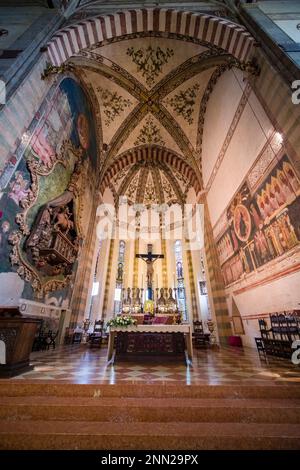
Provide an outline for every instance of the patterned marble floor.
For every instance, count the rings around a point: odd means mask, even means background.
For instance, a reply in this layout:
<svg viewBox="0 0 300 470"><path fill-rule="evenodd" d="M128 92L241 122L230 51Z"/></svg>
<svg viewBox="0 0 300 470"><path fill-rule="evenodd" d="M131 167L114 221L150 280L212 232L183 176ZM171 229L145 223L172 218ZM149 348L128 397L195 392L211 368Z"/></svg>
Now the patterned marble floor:
<svg viewBox="0 0 300 470"><path fill-rule="evenodd" d="M98 349L90 349L85 345L74 345L72 346L62 346L54 350L33 353L31 357L34 370L14 378L11 380L27 380L31 382L54 381L73 383L106 383L110 384L121 383L157 383L206 384L219 385L240 382L244 384L260 384L264 383L279 384L285 383L300 384L300 366L296 366L286 359L278 359L272 358L267 361L260 359L256 351L248 348L242 350L238 348L227 348L203 350L194 350L193 366L186 366L182 358L174 359L163 357L149 357L124 359L118 358L113 366L107 365L106 358L107 351L105 347Z"/></svg>

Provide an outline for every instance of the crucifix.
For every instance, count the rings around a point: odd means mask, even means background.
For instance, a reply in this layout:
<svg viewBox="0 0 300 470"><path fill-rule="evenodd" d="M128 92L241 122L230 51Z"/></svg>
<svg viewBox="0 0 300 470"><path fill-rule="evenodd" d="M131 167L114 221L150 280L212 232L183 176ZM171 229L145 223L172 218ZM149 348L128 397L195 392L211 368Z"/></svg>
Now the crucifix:
<svg viewBox="0 0 300 470"><path fill-rule="evenodd" d="M147 265L147 284L148 298L149 300L153 300L153 292L152 288L154 271L153 266L154 262L158 259L164 258L164 254L153 254L152 251L153 245L148 243L147 247L147 251L149 251L145 254L136 254L136 258L139 258L145 261Z"/></svg>

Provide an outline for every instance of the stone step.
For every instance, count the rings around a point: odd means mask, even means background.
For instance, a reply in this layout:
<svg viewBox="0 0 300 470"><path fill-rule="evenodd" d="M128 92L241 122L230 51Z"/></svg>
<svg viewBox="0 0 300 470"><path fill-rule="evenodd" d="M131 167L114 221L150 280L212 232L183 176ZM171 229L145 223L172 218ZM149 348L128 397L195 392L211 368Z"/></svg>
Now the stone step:
<svg viewBox="0 0 300 470"><path fill-rule="evenodd" d="M173 421L182 422L204 422L287 423L300 424L300 399L252 399L238 398L230 399L168 398L143 398L73 397L70 405L70 397L40 396L20 396L16 397L0 397L0 420L64 420L75 421L79 420L105 422L169 422Z"/></svg>
<svg viewBox="0 0 300 470"><path fill-rule="evenodd" d="M129 397L142 398L146 397L159 398L266 398L270 399L275 398L300 398L300 389L299 384L283 385L257 385L249 384L241 385L237 384L223 385L182 385L178 384L174 385L166 384L121 384L116 385L102 384L85 384L57 383L50 382L46 383L30 383L26 382L22 383L22 379L12 381L0 380L0 397L21 396L43 396L78 397Z"/></svg>
<svg viewBox="0 0 300 470"><path fill-rule="evenodd" d="M187 449L238 449L245 450L264 449L299 449L300 443L300 425L292 424L222 423L198 423L176 422L164 423L158 422L146 423L120 423L80 421L81 422L67 421L2 421L0 427L0 449L77 449L112 449L162 449L166 450Z"/></svg>

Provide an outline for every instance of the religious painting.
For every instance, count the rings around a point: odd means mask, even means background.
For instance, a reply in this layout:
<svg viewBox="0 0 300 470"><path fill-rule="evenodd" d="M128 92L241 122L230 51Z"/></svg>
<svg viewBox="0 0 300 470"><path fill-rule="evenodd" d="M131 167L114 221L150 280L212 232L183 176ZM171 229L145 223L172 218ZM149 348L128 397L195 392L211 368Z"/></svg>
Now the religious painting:
<svg viewBox="0 0 300 470"><path fill-rule="evenodd" d="M61 83L52 100L53 104L47 113L45 118L36 129L29 143L29 148L32 154L38 158L45 168L51 168L55 160L56 156L64 142L70 140L75 148L82 148L86 157L90 160L95 168L97 161L96 134L94 121L90 104L87 96L79 84L71 78L66 78Z"/></svg>
<svg viewBox="0 0 300 470"><path fill-rule="evenodd" d="M247 241L250 235L251 231L251 219L250 214L246 206L240 204L238 204L234 211L233 222L235 232L237 236L240 241Z"/></svg>
<svg viewBox="0 0 300 470"><path fill-rule="evenodd" d="M284 155L261 180L260 185L251 193L247 180L242 185L240 189L236 194L226 211L227 224L223 230L217 237L217 248L226 286L240 279L266 263L284 254L299 244L300 240L300 181L287 155Z"/></svg>
<svg viewBox="0 0 300 470"><path fill-rule="evenodd" d="M91 208L92 183L97 163L97 146L95 126L89 99L80 85L71 78L65 78L51 95L51 99L46 97L35 119L34 133L27 132L27 144L24 155L10 181L2 193L0 201L0 272L16 271L26 282L22 296L29 299L35 298L42 299L51 292L52 297L57 292L62 303L70 291L68 286L75 272L80 245L87 227L82 227L82 220L88 221Z"/></svg>

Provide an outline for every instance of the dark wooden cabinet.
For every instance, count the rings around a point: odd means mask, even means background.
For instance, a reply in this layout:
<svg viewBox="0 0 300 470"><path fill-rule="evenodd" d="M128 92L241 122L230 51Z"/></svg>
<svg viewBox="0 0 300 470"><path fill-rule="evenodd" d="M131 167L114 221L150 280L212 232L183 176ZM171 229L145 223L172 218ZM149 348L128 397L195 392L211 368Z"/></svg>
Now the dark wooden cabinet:
<svg viewBox="0 0 300 470"><path fill-rule="evenodd" d="M4 342L4 347L2 342L1 344L0 377L12 377L32 369L33 368L30 364L30 355L35 337L40 321L37 319L21 316L19 310L15 308L0 308L0 341Z"/></svg>

